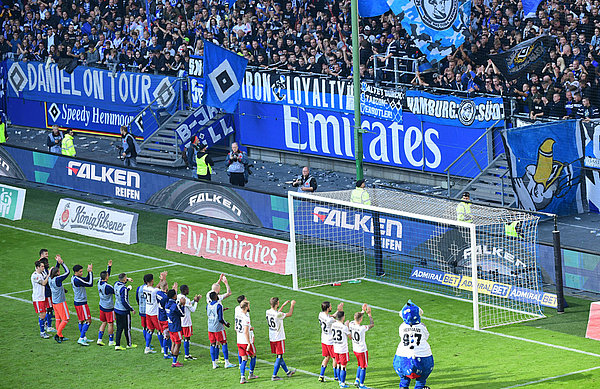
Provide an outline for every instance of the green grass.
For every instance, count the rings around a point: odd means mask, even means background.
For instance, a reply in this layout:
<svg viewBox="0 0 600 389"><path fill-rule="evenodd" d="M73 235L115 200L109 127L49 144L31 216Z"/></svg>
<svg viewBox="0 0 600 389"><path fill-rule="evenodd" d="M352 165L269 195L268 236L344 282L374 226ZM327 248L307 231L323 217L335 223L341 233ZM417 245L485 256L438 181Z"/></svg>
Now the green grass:
<svg viewBox="0 0 600 389"><path fill-rule="evenodd" d="M470 304L427 294L366 282L335 287L325 286L297 292L290 290L291 278L170 252L164 249L167 216L140 212L138 233L140 243L128 246L66 233L50 228L52 216L59 198L57 194L28 189L24 220L17 222L1 220L1 224L49 234L55 237L0 226L0 246L2 250L0 281L0 294L30 289L29 278L40 247L49 248L51 256L60 253L68 265L93 263L96 275L105 268L108 259L113 259L113 274L164 265L169 272L168 280L190 285L191 293L205 293L221 271L227 274L235 296L244 293L250 301L259 359L273 361L269 348L264 312L268 307L268 299L273 296L298 301L294 315L286 321L286 363L291 367L317 373L321 362L318 316L321 301L331 299L334 304L341 300L366 302L379 308L372 310L376 325L367 335L370 358L366 384L376 388L397 388L399 379L390 365L398 342L399 309L410 298L424 309L436 366L427 384L433 388L501 388L600 366L600 357L524 341L526 339L599 354L600 343L583 337L589 301L568 297L570 307L562 316L547 308L548 318L522 324L499 327L487 332L478 332L444 322L468 326L472 324ZM175 371L160 355L144 355L141 348L120 353L105 347L92 346L84 348L71 341L61 344L39 338L36 319L31 303L0 296L3 301L0 324L0 364L2 373L1 388L28 388L39 382L53 382L62 387L127 387L229 388L239 386L239 370L211 369L207 349L192 345L192 353L200 358ZM262 378L250 383L249 387L336 388L335 383L319 384L314 376L302 373L281 382L270 382L272 366L258 362L256 373ZM585 387L600 388L600 369L527 386L533 388ZM202 308L193 314L194 328L192 342L207 345L206 317ZM98 297L95 287L87 291L93 317L98 315ZM77 318L73 314L64 334L71 339L77 339ZM357 364L351 354L348 377L351 382ZM97 336L98 322L94 321L88 333L89 339ZM346 302L345 311L351 314L360 309L358 305ZM26 291L11 296L29 301L32 295ZM136 286L140 284L143 272L130 274ZM141 333L133 331L134 342L141 346L143 341ZM230 349L235 350L235 334L229 329ZM235 301L233 297L225 302L225 307L234 308ZM232 321L233 308L225 312L226 320ZM72 293L68 293L68 303L73 311ZM156 259L177 262L174 266ZM133 326L139 328L137 316ZM502 337L499 333L519 338ZM161 269L151 271L157 276Z"/></svg>

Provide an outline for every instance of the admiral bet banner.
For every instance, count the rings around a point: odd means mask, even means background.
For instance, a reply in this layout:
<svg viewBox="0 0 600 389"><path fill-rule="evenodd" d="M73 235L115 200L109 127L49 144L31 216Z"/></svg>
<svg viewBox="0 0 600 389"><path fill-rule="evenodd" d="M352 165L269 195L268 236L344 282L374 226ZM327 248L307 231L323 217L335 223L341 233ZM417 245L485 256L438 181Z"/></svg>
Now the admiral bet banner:
<svg viewBox="0 0 600 389"><path fill-rule="evenodd" d="M454 96L445 96L435 95L424 92L412 90L406 90L406 104L410 112L421 117L421 121L450 126L477 128L488 128L496 124L503 125L501 121L504 117L504 109L502 97L492 97L462 98Z"/></svg>
<svg viewBox="0 0 600 389"><path fill-rule="evenodd" d="M391 10L398 16L404 29L409 32L413 41L426 56L429 63L436 63L454 52L465 40L470 35L469 31L471 8L471 0L387 0Z"/></svg>
<svg viewBox="0 0 600 389"><path fill-rule="evenodd" d="M548 36L540 36L523 42L508 50L502 53L490 56L490 58L498 68L504 77L510 80L520 78L529 72L536 71L539 66L545 64L549 53L550 43L547 43Z"/></svg>
<svg viewBox="0 0 600 389"><path fill-rule="evenodd" d="M530 211L540 211L562 215L567 215L583 212L583 150L579 123L575 120L539 124L502 131L510 171L513 188L517 197L519 208Z"/></svg>

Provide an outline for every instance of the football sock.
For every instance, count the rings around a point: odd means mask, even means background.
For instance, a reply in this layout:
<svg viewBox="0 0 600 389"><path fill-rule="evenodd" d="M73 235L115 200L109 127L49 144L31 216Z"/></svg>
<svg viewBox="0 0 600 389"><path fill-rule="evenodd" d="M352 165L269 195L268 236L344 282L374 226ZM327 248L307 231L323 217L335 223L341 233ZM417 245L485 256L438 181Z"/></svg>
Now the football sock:
<svg viewBox="0 0 600 389"><path fill-rule="evenodd" d="M148 333L146 329L144 327L143 329L143 335L144 339L147 339L147 333Z"/></svg>
<svg viewBox="0 0 600 389"><path fill-rule="evenodd" d="M90 324L86 322L84 323L83 323L81 331L81 337L84 338L86 337L86 334L89 328Z"/></svg>
<svg viewBox="0 0 600 389"><path fill-rule="evenodd" d="M323 377L325 375L326 367L327 366L321 366L320 376Z"/></svg>
<svg viewBox="0 0 600 389"><path fill-rule="evenodd" d="M82 331L83 323L79 323L78 326L78 327L81 335ZM80 336L83 337L83 335Z"/></svg>
<svg viewBox="0 0 600 389"><path fill-rule="evenodd" d="M149 348L150 346L152 335L152 333L146 331L145 338L146 347Z"/></svg>
<svg viewBox="0 0 600 389"><path fill-rule="evenodd" d="M214 346L210 346L210 352L211 360L214 361L218 358L216 357L215 356L215 351L219 352L218 351L218 349Z"/></svg>
<svg viewBox="0 0 600 389"><path fill-rule="evenodd" d="M339 368L335 367L334 370L334 378L340 379L339 378Z"/></svg>
<svg viewBox="0 0 600 389"><path fill-rule="evenodd" d="M165 349L166 352L168 355L172 347L172 341L170 339L170 337L164 340L167 340L163 342L166 344Z"/></svg>
<svg viewBox="0 0 600 389"><path fill-rule="evenodd" d="M281 359L281 366L285 373L288 373L288 369L286 364L283 358L283 356L279 359Z"/></svg>
<svg viewBox="0 0 600 389"><path fill-rule="evenodd" d="M45 332L45 319L38 318L38 319L40 330L41 333Z"/></svg>
<svg viewBox="0 0 600 389"><path fill-rule="evenodd" d="M246 376L245 375L245 373L247 361L242 360L241 364L240 365L240 372L242 377Z"/></svg>
<svg viewBox="0 0 600 389"><path fill-rule="evenodd" d="M361 368L359 367L357 367L356 376L356 380L360 380Z"/></svg>
<svg viewBox="0 0 600 389"><path fill-rule="evenodd" d="M103 331L99 331L98 335L98 339L101 340L103 339L104 332Z"/></svg>
<svg viewBox="0 0 600 389"><path fill-rule="evenodd" d="M274 365L273 376L276 376L280 367L281 359L278 357L277 357Z"/></svg>
<svg viewBox="0 0 600 389"><path fill-rule="evenodd" d="M360 377L360 384L364 384L366 373L366 368L362 368L361 370Z"/></svg>
<svg viewBox="0 0 600 389"><path fill-rule="evenodd" d="M114 334L109 334L109 340L111 343L114 339Z"/></svg>
<svg viewBox="0 0 600 389"><path fill-rule="evenodd" d="M63 333L62 332L65 327L66 327L67 323L67 321L62 321L58 324L57 333L60 337L63 337Z"/></svg>
<svg viewBox="0 0 600 389"><path fill-rule="evenodd" d="M163 344L164 340L163 334L161 332L157 332L157 337L161 348L163 348Z"/></svg>
<svg viewBox="0 0 600 389"><path fill-rule="evenodd" d="M46 321L46 326L48 327L52 327L52 315L50 313L46 313L45 319Z"/></svg>
<svg viewBox="0 0 600 389"><path fill-rule="evenodd" d="M250 359L249 373L250 371L251 375L254 371L256 363L257 358L255 356Z"/></svg>
<svg viewBox="0 0 600 389"><path fill-rule="evenodd" d="M242 360L242 358L239 354L238 356L238 364L241 364Z"/></svg>
<svg viewBox="0 0 600 389"><path fill-rule="evenodd" d="M190 341L188 340L184 340L184 351L186 356L190 355L189 351L190 347Z"/></svg>
<svg viewBox="0 0 600 389"><path fill-rule="evenodd" d="M227 343L226 343L222 345L222 347L223 355L225 360L228 361L229 358L227 357L229 356L228 351L228 347ZM218 354L217 355L218 357Z"/></svg>
<svg viewBox="0 0 600 389"><path fill-rule="evenodd" d="M173 355L172 359L173 361L173 363L177 363L178 355Z"/></svg>
<svg viewBox="0 0 600 389"><path fill-rule="evenodd" d="M346 376L346 370L342 369L340 369L340 382L345 382Z"/></svg>

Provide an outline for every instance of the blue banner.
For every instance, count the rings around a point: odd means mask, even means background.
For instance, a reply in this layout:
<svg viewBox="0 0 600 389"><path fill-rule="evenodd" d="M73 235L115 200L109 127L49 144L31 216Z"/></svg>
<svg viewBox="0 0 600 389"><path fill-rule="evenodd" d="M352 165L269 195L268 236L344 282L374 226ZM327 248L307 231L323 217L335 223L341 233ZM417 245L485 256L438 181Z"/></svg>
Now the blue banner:
<svg viewBox="0 0 600 389"><path fill-rule="evenodd" d="M583 212L583 178L582 174L583 154L583 147L579 123L575 120L539 124L502 131L508 160L513 188L518 199L519 208L531 211L540 211L562 215L567 215Z"/></svg>
<svg viewBox="0 0 600 389"><path fill-rule="evenodd" d="M361 84L361 114L383 119L395 121L401 123L403 111L403 101L406 97L406 91L400 88L381 88L374 85L363 82Z"/></svg>
<svg viewBox="0 0 600 389"><path fill-rule="evenodd" d="M203 72L205 76L205 88L203 96L203 104L210 106L219 108L229 113L233 113L237 106L241 93L241 85L243 81L245 71L248 63L247 59L235 53L225 49L211 42L204 40Z"/></svg>
<svg viewBox="0 0 600 389"><path fill-rule="evenodd" d="M358 9L360 17L373 17L381 15L390 10L387 0L358 0Z"/></svg>
<svg viewBox="0 0 600 389"><path fill-rule="evenodd" d="M420 0L388 0L389 7L399 18L404 29L408 31L413 41L426 56L430 63L438 62L455 51L465 40L469 35L471 7L471 0L440 0L436 1Z"/></svg>
<svg viewBox="0 0 600 389"><path fill-rule="evenodd" d="M286 105L263 104L241 101L239 119L241 131L240 140L243 144L279 150L301 152L308 154L345 159L354 161L353 115L324 110L308 109ZM483 133L482 129L440 125L429 122L421 122L420 116L404 113L402 123L370 117L363 117L362 128L367 131L363 136L365 162L440 173ZM485 142L479 142L476 153L485 155Z"/></svg>
<svg viewBox="0 0 600 389"><path fill-rule="evenodd" d="M198 136L201 142L206 143L209 147L215 144L225 144L228 136L234 132L233 125L233 119L231 114L222 115L217 108L205 106L201 106L175 129L180 141L179 146L182 151L188 146L190 141L193 136Z"/></svg>
<svg viewBox="0 0 600 389"><path fill-rule="evenodd" d="M158 110L165 110L171 113L177 109L180 93L180 86L176 78L140 73L120 72L116 73L106 70L81 66L76 67L71 74L58 68L56 64L47 65L39 62L15 62L8 60L7 64L8 68L8 96L22 98L28 100L41 101L90 107L101 107L105 110L119 113L136 114L155 100L152 107Z"/></svg>
<svg viewBox="0 0 600 389"><path fill-rule="evenodd" d="M464 98L446 95L435 95L420 91L412 90L406 90L406 102L409 111L422 117L424 121L446 125L455 126L462 126L474 128L488 128L496 124L502 126L504 117L504 109L502 97L486 97Z"/></svg>

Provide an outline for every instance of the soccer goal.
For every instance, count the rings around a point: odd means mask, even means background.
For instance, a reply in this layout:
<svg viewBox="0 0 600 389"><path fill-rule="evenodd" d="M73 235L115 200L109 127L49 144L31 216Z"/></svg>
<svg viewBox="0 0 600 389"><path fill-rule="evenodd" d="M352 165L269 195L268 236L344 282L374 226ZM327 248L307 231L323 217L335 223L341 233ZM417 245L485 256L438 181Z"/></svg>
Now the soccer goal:
<svg viewBox="0 0 600 389"><path fill-rule="evenodd" d="M538 298L542 293L535 245L539 217L528 213L478 205L471 205L472 222L457 221L457 201L392 190L368 188L371 206L350 202L351 190L310 194L292 192L288 193L291 251L296 254L293 278L294 289L312 287L357 279L367 280L471 302L473 309L473 325L475 329L486 328L540 318L544 315Z"/></svg>

